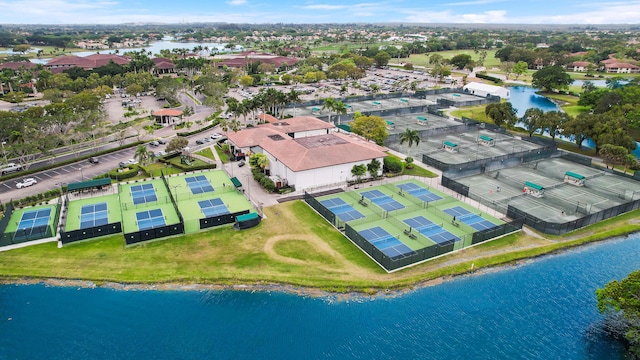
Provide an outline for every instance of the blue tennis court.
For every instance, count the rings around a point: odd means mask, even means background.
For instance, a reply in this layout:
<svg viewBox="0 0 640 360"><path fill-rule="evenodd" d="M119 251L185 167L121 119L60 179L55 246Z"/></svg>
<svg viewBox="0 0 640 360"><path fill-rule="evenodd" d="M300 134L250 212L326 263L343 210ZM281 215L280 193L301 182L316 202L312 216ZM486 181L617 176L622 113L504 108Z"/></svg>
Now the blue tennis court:
<svg viewBox="0 0 640 360"><path fill-rule="evenodd" d="M215 198L213 199L198 201L198 203L205 217L212 217L216 216L230 213L226 206L220 198Z"/></svg>
<svg viewBox="0 0 640 360"><path fill-rule="evenodd" d="M372 190L370 191L366 191L359 193L364 197L368 199L375 204L383 209L387 211L392 211L404 208L405 206L387 195L378 190Z"/></svg>
<svg viewBox="0 0 640 360"><path fill-rule="evenodd" d="M136 222L140 231L154 228L161 227L166 225L165 219L163 213L161 209L154 209L152 210L147 210L136 213Z"/></svg>
<svg viewBox="0 0 640 360"><path fill-rule="evenodd" d="M133 204L136 205L151 202L157 201L157 196L153 184L148 183L144 184L131 186L131 195L133 200Z"/></svg>
<svg viewBox="0 0 640 360"><path fill-rule="evenodd" d="M46 209L34 210L24 212L19 223L14 236L14 239L18 237L26 237L37 234L42 234L46 232L46 229L49 222L51 213L51 208Z"/></svg>
<svg viewBox="0 0 640 360"><path fill-rule="evenodd" d="M422 234L437 243L440 244L451 241L452 240L458 242L459 238L449 232L445 230L440 226L434 223L422 216L418 216L412 218L404 219L403 222L412 228L418 230Z"/></svg>
<svg viewBox="0 0 640 360"><path fill-rule="evenodd" d="M382 252L393 260L415 254L413 250L404 244L381 227L376 227L363 230L357 232Z"/></svg>
<svg viewBox="0 0 640 360"><path fill-rule="evenodd" d="M107 202L102 203L87 205L82 206L81 210L80 219L80 229L84 229L102 225L108 224L108 213Z"/></svg>
<svg viewBox="0 0 640 360"><path fill-rule="evenodd" d="M437 195L422 187L413 183L406 183L398 185L399 188L403 190L425 202L437 201L443 198Z"/></svg>
<svg viewBox="0 0 640 360"><path fill-rule="evenodd" d="M472 227L477 230L485 230L497 227L497 225L485 219L478 215L472 213L466 209L459 206L443 210L446 213L450 215L460 221Z"/></svg>
<svg viewBox="0 0 640 360"><path fill-rule="evenodd" d="M340 198L332 198L330 199L322 200L321 203L342 220L346 222L364 217L364 215L345 202Z"/></svg>
<svg viewBox="0 0 640 360"><path fill-rule="evenodd" d="M204 175L200 175L191 177L184 178L191 191L193 195L209 192L213 192L214 189L208 180Z"/></svg>

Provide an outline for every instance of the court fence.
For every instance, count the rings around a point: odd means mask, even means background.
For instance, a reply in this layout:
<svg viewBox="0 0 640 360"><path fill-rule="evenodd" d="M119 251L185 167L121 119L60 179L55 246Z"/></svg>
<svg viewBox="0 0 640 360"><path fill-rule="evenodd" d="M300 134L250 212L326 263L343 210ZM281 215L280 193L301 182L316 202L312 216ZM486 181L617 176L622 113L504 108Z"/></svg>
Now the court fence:
<svg viewBox="0 0 640 360"><path fill-rule="evenodd" d="M456 241L450 240L439 244L435 244L416 250L411 254L398 258L392 258L386 255L367 240L352 227L370 222L381 218L379 214L372 214L365 217L347 222L343 222L332 212L315 198L312 194L305 192L304 197L305 202L339 230L343 230L345 235L355 244L388 272L396 270L464 247L466 236ZM523 220L519 219L498 226L492 229L478 231L465 224L465 230L472 234L471 245L478 243L522 229ZM382 217L400 229L409 227L394 217L404 213L424 209L441 219L449 221L450 216L434 206L430 206L426 205L415 204L393 212L393 216L386 216ZM421 234L419 239L424 239Z"/></svg>
<svg viewBox="0 0 640 360"><path fill-rule="evenodd" d="M213 216L199 219L199 225L201 230L212 227L218 226L235 222L237 216L248 214L250 211L247 209L238 212Z"/></svg>
<svg viewBox="0 0 640 360"><path fill-rule="evenodd" d="M63 245L74 242L103 236L120 233L122 232L122 227L121 222L117 222L113 223L97 226L65 232L64 230L60 232L61 237L60 238Z"/></svg>
<svg viewBox="0 0 640 360"><path fill-rule="evenodd" d="M34 226L32 228L7 232L6 228L8 225L14 209L11 203L7 203L3 219L0 222L0 230L4 225L4 230L0 239L0 246L4 246L52 237L56 235L59 218L62 205L59 197L58 201L53 210L53 213L48 223L44 225Z"/></svg>
<svg viewBox="0 0 640 360"><path fill-rule="evenodd" d="M6 229L10 221L11 216L13 212L13 202L9 201L5 206L3 217L0 221L0 233L2 233L2 238L0 238L0 246L4 246L12 244L13 235L9 236L10 235L6 233Z"/></svg>
<svg viewBox="0 0 640 360"><path fill-rule="evenodd" d="M561 235L572 231L622 214L640 208L640 199L625 203L593 213L584 216L577 219L561 223L558 223L545 221L527 212L521 210L511 205L507 206L507 216L513 219L517 219L523 222L523 224L546 234Z"/></svg>
<svg viewBox="0 0 640 360"><path fill-rule="evenodd" d="M388 272L389 272L441 255L448 253L454 250L455 242L452 240L440 244L436 244L416 250L412 254L394 259L386 255L363 237L352 227L347 222L345 225L345 235L355 244L359 247Z"/></svg>
<svg viewBox="0 0 640 360"><path fill-rule="evenodd" d="M184 223L180 221L180 223L168 225L156 228L138 231L124 234L125 242L126 245L130 245L145 241L147 241L164 237L181 234L184 234Z"/></svg>

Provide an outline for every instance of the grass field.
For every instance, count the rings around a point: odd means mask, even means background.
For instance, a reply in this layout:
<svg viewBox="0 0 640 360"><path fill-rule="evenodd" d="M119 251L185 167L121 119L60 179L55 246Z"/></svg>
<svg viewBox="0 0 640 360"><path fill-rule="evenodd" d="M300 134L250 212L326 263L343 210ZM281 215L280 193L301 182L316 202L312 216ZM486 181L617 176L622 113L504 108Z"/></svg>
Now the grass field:
<svg viewBox="0 0 640 360"><path fill-rule="evenodd" d="M439 54L445 59L450 59L459 54L466 54L471 56L474 61L479 61L479 52L477 55L474 50L451 50L447 51L435 52L424 54L413 54L408 58L399 58L401 59L394 58L390 59L389 64L412 63L413 65L430 67L429 58L432 54ZM496 49L487 50L487 55L485 58L484 67L490 68L499 66L500 62L499 60L495 58Z"/></svg>

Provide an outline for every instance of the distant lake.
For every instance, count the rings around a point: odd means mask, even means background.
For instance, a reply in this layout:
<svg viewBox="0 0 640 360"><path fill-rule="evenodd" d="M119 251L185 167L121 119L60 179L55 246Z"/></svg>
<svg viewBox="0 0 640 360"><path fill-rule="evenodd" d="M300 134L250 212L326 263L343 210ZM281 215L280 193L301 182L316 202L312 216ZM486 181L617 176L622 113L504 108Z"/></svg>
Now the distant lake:
<svg viewBox="0 0 640 360"><path fill-rule="evenodd" d="M168 49L166 50L181 49L189 49L190 52L196 47L200 46L209 48L209 52L214 51L221 53L235 51L244 51L244 47L238 46L231 50L225 48L226 43L214 43L182 42L178 42L164 39L160 41L152 42L149 46L145 47L118 49L118 53L122 55L126 52L143 50L152 53L152 56L159 54L161 50ZM73 55L84 57L98 53L103 54L114 54L117 49L110 49L106 50L93 50L78 52L74 52ZM50 59L39 58L41 59L31 59L32 62L40 64L46 64ZM207 52L203 52L204 55Z"/></svg>

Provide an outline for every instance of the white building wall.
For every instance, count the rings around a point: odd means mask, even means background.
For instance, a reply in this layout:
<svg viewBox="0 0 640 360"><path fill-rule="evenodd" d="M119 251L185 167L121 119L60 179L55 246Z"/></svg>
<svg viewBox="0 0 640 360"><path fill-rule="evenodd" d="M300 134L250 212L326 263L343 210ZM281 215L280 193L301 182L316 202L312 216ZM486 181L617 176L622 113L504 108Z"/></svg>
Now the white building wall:
<svg viewBox="0 0 640 360"><path fill-rule="evenodd" d="M346 164L342 164L324 168L313 169L302 171L294 172L279 161L276 160L272 155L265 151L265 153L269 159L269 166L270 174L277 176L284 180L287 184L292 185L298 190L311 188L357 180L352 176L351 171L354 165L363 164L366 166L370 161L357 162ZM383 164L383 158L379 158L380 163ZM380 170L379 176L382 172L382 166Z"/></svg>
<svg viewBox="0 0 640 360"><path fill-rule="evenodd" d="M333 132L333 129L316 129L318 130L303 131L294 133L294 138L302 138L314 136L323 135Z"/></svg>

